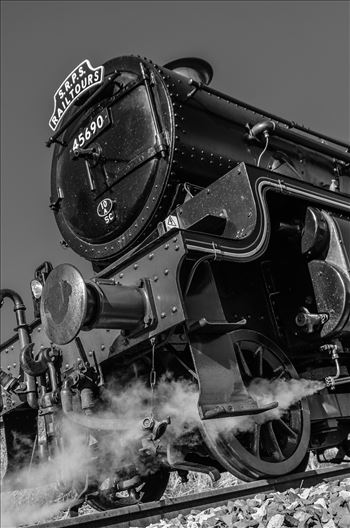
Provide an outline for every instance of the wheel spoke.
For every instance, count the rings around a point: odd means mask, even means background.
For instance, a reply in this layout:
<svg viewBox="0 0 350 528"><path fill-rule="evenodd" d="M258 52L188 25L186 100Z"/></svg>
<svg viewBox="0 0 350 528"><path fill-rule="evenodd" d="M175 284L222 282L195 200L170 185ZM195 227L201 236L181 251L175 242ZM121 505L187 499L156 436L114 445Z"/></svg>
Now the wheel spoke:
<svg viewBox="0 0 350 528"><path fill-rule="evenodd" d="M276 374L272 377L270 381L272 382L278 380L276 379L281 379L286 374L286 370L285 368L280 366L281 367L279 367L273 371L274 374Z"/></svg>
<svg viewBox="0 0 350 528"><path fill-rule="evenodd" d="M252 451L254 455L258 458L260 458L260 448L261 428L261 424L255 423L254 436L253 444L252 447Z"/></svg>
<svg viewBox="0 0 350 528"><path fill-rule="evenodd" d="M285 458L281 450L275 433L273 427L272 422L268 422L267 425L268 432L271 439L272 444L273 448L273 452L272 454L274 458L278 461L282 461Z"/></svg>
<svg viewBox="0 0 350 528"><path fill-rule="evenodd" d="M296 440L298 438L298 434L287 424L283 418L279 418L278 421L288 432L290 436Z"/></svg>
<svg viewBox="0 0 350 528"><path fill-rule="evenodd" d="M270 477L294 472L299 466L300 461L307 451L309 443L309 430L310 424L307 401L300 401L279 413L277 418L267 417L267 421L256 418L248 430L235 433L231 432L221 431L220 425L208 420L201 423L204 434L203 438L215 457L221 462L222 466L243 480ZM238 330L232 334L232 353L238 364L244 385L248 388L255 377L266 381L267 387L274 379L278 389L284 390L285 382L295 378L295 371L289 357L275 344L267 337L250 330ZM257 379L257 385L251 388L258 392L259 385Z"/></svg>
<svg viewBox="0 0 350 528"><path fill-rule="evenodd" d="M256 350L254 354L254 357L258 356L259 365L258 374L259 377L263 377L263 347L260 345Z"/></svg>
<svg viewBox="0 0 350 528"><path fill-rule="evenodd" d="M244 357L244 355L238 342L236 342L235 344L234 342L234 347L238 356L239 356L243 371L244 371L245 375L251 378L253 377L250 369Z"/></svg>

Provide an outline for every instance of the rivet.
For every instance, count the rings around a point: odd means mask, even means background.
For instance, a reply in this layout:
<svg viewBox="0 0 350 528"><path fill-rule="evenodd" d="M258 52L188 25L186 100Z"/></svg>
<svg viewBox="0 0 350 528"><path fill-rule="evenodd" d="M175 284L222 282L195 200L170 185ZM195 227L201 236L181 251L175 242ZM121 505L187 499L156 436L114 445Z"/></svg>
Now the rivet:
<svg viewBox="0 0 350 528"><path fill-rule="evenodd" d="M164 275L168 275L169 271L170 270L166 269L164 271Z"/></svg>
<svg viewBox="0 0 350 528"><path fill-rule="evenodd" d="M134 266L133 266L135 270L138 269L138 264L134 264Z"/></svg>
<svg viewBox="0 0 350 528"><path fill-rule="evenodd" d="M157 282L158 281L158 277L156 274L154 277L154 281Z"/></svg>
<svg viewBox="0 0 350 528"><path fill-rule="evenodd" d="M41 327L38 327L37 331L40 332L41 331Z"/></svg>
<svg viewBox="0 0 350 528"><path fill-rule="evenodd" d="M172 307L172 311L173 313L177 312L177 307L175 306Z"/></svg>
<svg viewBox="0 0 350 528"><path fill-rule="evenodd" d="M161 313L161 318L165 318L166 317L166 313L164 312Z"/></svg>
<svg viewBox="0 0 350 528"><path fill-rule="evenodd" d="M175 251L178 251L180 249L179 245L176 245L175 247Z"/></svg>
<svg viewBox="0 0 350 528"><path fill-rule="evenodd" d="M122 273L120 273L119 277L122 278L123 278L124 274Z"/></svg>
<svg viewBox="0 0 350 528"><path fill-rule="evenodd" d="M5 353L8 353L9 352L8 349L5 349Z"/></svg>
<svg viewBox="0 0 350 528"><path fill-rule="evenodd" d="M105 345L103 344L102 343L101 348L102 351L105 350Z"/></svg>
<svg viewBox="0 0 350 528"><path fill-rule="evenodd" d="M164 248L165 250L169 249L169 244L165 244Z"/></svg>
<svg viewBox="0 0 350 528"><path fill-rule="evenodd" d="M154 255L152 252L151 255L150 253L148 258L151 260L153 259Z"/></svg>
<svg viewBox="0 0 350 528"><path fill-rule="evenodd" d="M173 240L174 243L178 242L177 241L177 237L174 237Z"/></svg>
<svg viewBox="0 0 350 528"><path fill-rule="evenodd" d="M93 356L93 352L91 351L89 351L88 354L90 357Z"/></svg>
<svg viewBox="0 0 350 528"><path fill-rule="evenodd" d="M207 194L210 194L210 189L207 189L206 193L207 191Z"/></svg>
<svg viewBox="0 0 350 528"><path fill-rule="evenodd" d="M7 367L8 370L11 370L11 366L9 364Z"/></svg>
<svg viewBox="0 0 350 528"><path fill-rule="evenodd" d="M65 367L67 370L69 368L69 364L66 364Z"/></svg>

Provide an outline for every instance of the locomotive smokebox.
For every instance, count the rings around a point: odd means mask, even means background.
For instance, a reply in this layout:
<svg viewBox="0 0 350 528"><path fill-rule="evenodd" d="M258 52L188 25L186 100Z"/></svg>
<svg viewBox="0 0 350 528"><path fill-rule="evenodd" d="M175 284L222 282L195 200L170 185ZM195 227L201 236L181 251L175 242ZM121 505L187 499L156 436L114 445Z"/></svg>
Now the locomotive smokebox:
<svg viewBox="0 0 350 528"><path fill-rule="evenodd" d="M50 274L45 284L41 302L41 320L45 331L50 340L57 344L66 344L72 341L81 330L88 330L95 328L133 330L143 326L148 304L147 296L144 289L136 286L124 286L117 284L112 280L94 279L86 283L78 270L70 264L63 264L56 267Z"/></svg>

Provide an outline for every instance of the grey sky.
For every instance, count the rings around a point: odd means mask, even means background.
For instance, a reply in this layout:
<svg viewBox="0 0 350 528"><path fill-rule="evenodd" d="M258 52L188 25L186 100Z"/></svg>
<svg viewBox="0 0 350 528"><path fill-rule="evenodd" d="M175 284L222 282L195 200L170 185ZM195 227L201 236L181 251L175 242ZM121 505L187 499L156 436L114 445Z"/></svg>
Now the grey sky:
<svg viewBox="0 0 350 528"><path fill-rule="evenodd" d="M77 64L87 57L94 67L113 57L125 54L140 54L162 64L179 57L200 56L211 62L215 71L212 86L236 97L339 138L349 139L349 3L333 1L288 2L284 1L230 1L142 2L67 1L55 2L33 1L17 2L12 0L1 2L1 91L1 286L15 289L22 295L27 305L27 320L33 319L29 285L34 269L46 259L57 265L63 262L72 262L88 277L92 267L70 250L63 250L59 243L61 238L48 205L50 192L51 151L43 144L50 134L48 122L53 109L53 95L60 83ZM7 301L0 313L3 321L2 340L10 335L15 322L11 304Z"/></svg>

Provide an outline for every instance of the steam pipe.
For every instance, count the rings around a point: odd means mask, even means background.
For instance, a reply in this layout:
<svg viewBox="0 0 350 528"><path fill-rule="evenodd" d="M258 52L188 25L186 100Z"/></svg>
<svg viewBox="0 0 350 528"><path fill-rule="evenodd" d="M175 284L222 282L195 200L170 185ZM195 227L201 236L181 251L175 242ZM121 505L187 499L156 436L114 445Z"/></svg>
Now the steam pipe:
<svg viewBox="0 0 350 528"><path fill-rule="evenodd" d="M17 331L21 349L29 345L31 342L29 331L24 312L25 312L26 308L20 295L13 290L9 289L0 289L0 307L3 305L5 297L11 299L14 305L14 310L16 317L17 327L14 329ZM27 401L30 407L34 409L38 409L38 404L36 386L35 378L24 371L24 380L26 384L27 397Z"/></svg>

